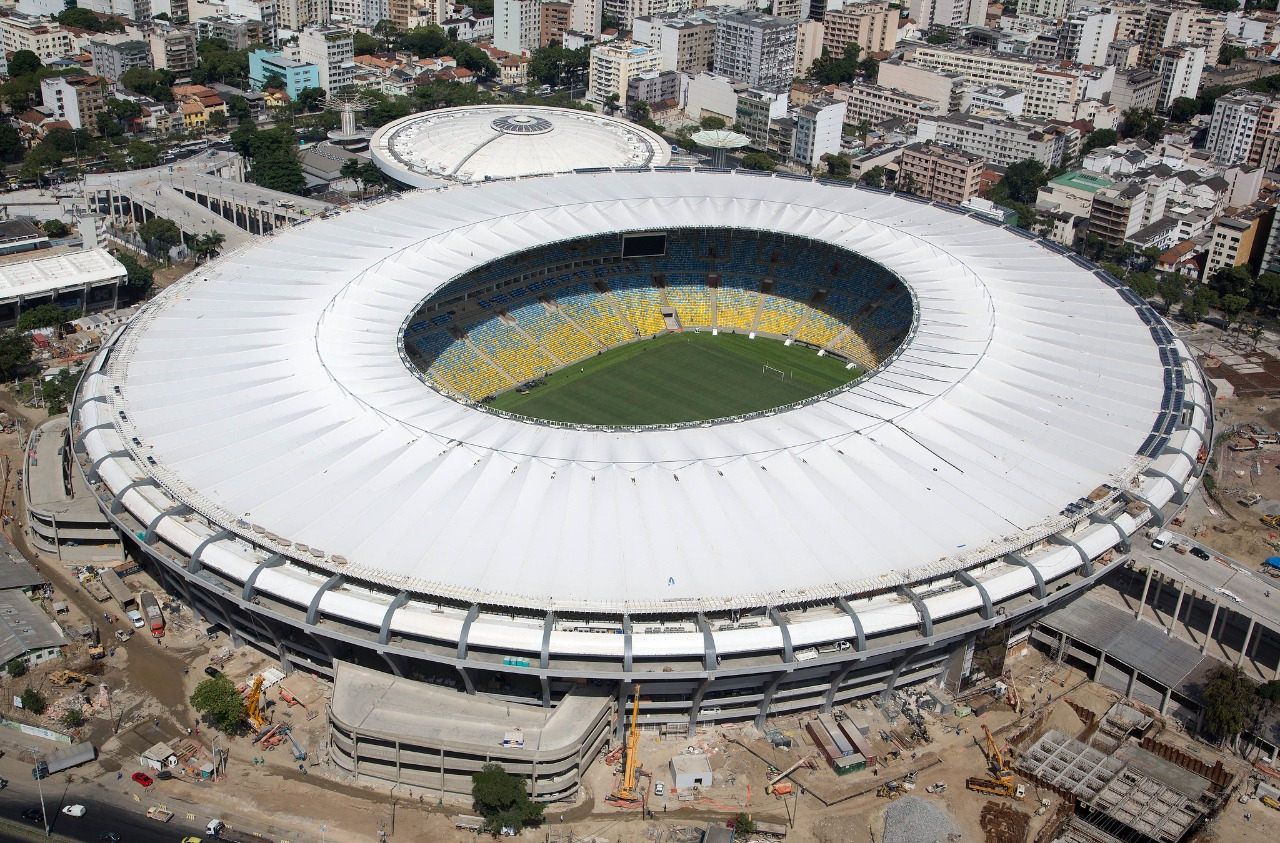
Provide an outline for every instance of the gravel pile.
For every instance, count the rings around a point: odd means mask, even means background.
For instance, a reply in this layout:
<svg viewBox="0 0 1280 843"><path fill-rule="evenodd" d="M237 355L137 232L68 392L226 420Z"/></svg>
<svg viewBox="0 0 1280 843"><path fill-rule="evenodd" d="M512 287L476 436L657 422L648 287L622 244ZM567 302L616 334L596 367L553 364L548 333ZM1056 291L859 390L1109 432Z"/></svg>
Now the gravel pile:
<svg viewBox="0 0 1280 843"><path fill-rule="evenodd" d="M949 834L961 830L940 802L913 796L903 796L890 803L885 813L883 843L932 843L937 840L946 843Z"/></svg>

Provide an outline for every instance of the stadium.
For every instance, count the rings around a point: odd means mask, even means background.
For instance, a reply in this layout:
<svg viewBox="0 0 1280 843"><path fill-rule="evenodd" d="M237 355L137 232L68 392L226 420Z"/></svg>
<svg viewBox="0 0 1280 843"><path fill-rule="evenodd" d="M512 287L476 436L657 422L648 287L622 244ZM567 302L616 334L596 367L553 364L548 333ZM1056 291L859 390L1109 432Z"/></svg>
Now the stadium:
<svg viewBox="0 0 1280 843"><path fill-rule="evenodd" d="M665 168L524 178L420 192L295 227L201 267L160 295L88 365L73 411L75 456L109 516L154 563L166 586L231 635L297 668L334 678L330 757L358 775L468 793L470 772L494 759L527 776L536 799L567 798L615 722L616 705L641 683L646 725L672 731L814 709L932 679L957 684L983 669L975 652L994 636L1001 642L1092 582L1197 482L1212 417L1204 381L1188 351L1147 304L1111 276L1056 246L952 208L862 188L762 173ZM682 419L676 391L703 402Z"/></svg>

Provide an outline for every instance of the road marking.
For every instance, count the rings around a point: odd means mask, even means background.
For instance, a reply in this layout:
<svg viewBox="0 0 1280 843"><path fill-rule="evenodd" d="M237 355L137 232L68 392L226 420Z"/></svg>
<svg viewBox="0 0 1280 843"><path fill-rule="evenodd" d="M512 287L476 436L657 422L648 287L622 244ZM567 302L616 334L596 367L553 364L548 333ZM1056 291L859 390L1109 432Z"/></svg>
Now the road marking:
<svg viewBox="0 0 1280 843"><path fill-rule="evenodd" d="M133 801L138 802L140 802L140 797L135 793L131 794Z"/></svg>
<svg viewBox="0 0 1280 843"><path fill-rule="evenodd" d="M196 815L192 813L187 813L185 816L186 819L190 821L194 821L196 819Z"/></svg>

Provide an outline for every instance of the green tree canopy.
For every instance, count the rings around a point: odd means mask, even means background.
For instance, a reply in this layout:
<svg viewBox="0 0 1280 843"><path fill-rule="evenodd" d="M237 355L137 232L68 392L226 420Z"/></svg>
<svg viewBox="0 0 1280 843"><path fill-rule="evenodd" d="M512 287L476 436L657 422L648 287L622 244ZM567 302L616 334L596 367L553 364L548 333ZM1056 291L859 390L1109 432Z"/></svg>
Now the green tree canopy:
<svg viewBox="0 0 1280 843"><path fill-rule="evenodd" d="M51 377L40 381L40 395L50 416L65 412L73 396L80 377L80 372L64 368Z"/></svg>
<svg viewBox="0 0 1280 843"><path fill-rule="evenodd" d="M163 256L167 256L171 248L179 244L182 240L180 228L174 221L163 217L155 217L137 226L137 234L147 243L149 248Z"/></svg>
<svg viewBox="0 0 1280 843"><path fill-rule="evenodd" d="M80 709L74 708L66 710L60 719L60 723L65 727L69 729L74 729L79 727L84 724L85 719Z"/></svg>
<svg viewBox="0 0 1280 843"><path fill-rule="evenodd" d="M295 101L299 108L304 111L312 111L320 107L326 97L326 93L322 88L316 87L305 87L298 91Z"/></svg>
<svg viewBox="0 0 1280 843"><path fill-rule="evenodd" d="M24 373L30 367L33 345L30 336L17 330L7 329L0 331L0 378L11 380Z"/></svg>
<svg viewBox="0 0 1280 843"><path fill-rule="evenodd" d="M34 51L24 49L16 51L8 63L8 71L11 77L20 77L35 73L41 69L43 65Z"/></svg>
<svg viewBox="0 0 1280 843"><path fill-rule="evenodd" d="M238 120L243 119L247 119L251 117L251 110L247 99L242 95L232 94L227 97L226 103L228 116Z"/></svg>
<svg viewBox="0 0 1280 843"><path fill-rule="evenodd" d="M87 30L93 32L123 32L125 28L120 21L112 17L101 18L90 10L84 8L72 7L56 15L56 20L62 25Z"/></svg>
<svg viewBox="0 0 1280 843"><path fill-rule="evenodd" d="M720 117L712 115L708 115L701 118L699 124L702 130L709 131L713 131L725 129L727 125L725 120Z"/></svg>
<svg viewBox="0 0 1280 843"><path fill-rule="evenodd" d="M114 253L114 257L125 267L127 272L126 289L127 297L132 301L140 301L148 297L154 284L154 275L152 269L143 264L133 255L127 252L120 251ZM0 348L2 348L3 332L0 332ZM30 348L28 348L28 358L30 355Z"/></svg>
<svg viewBox="0 0 1280 843"><path fill-rule="evenodd" d="M885 170L883 166L877 165L870 168L860 176L859 181L866 186L876 188L883 188Z"/></svg>
<svg viewBox="0 0 1280 843"><path fill-rule="evenodd" d="M129 141L126 150L135 168L146 168L155 166L159 159L159 151L156 146L143 140L136 138Z"/></svg>
<svg viewBox="0 0 1280 843"><path fill-rule="evenodd" d="M1086 155L1091 151L1095 149L1109 147L1117 143L1119 139L1117 132L1111 129L1097 129L1089 134L1085 139L1081 151L1081 156Z"/></svg>
<svg viewBox="0 0 1280 843"><path fill-rule="evenodd" d="M826 164L828 175L833 178L840 179L849 179L851 174L851 163L848 157L837 154L833 155L828 153L823 155L821 160Z"/></svg>
<svg viewBox="0 0 1280 843"><path fill-rule="evenodd" d="M1199 114L1200 104L1196 98L1180 97L1175 99L1168 110L1170 120L1176 123L1184 123L1189 121Z"/></svg>
<svg viewBox="0 0 1280 843"><path fill-rule="evenodd" d="M1243 730L1251 714L1257 684L1239 667L1216 667L1208 675L1201 695L1205 706L1205 723L1213 733L1225 739L1233 739Z"/></svg>
<svg viewBox="0 0 1280 843"><path fill-rule="evenodd" d="M147 96L160 102L173 102L171 87L177 79L176 74L166 70L154 70L144 67L134 67L122 74L119 82L125 89L141 95Z"/></svg>
<svg viewBox="0 0 1280 843"><path fill-rule="evenodd" d="M776 165L772 158L765 153L757 152L746 154L742 159L740 165L742 169L762 171L773 171Z"/></svg>
<svg viewBox="0 0 1280 843"><path fill-rule="evenodd" d="M1038 189L1049 182L1049 173L1040 161L1033 159L1025 159L1009 165L1003 178L995 190L999 196L989 198L998 203L1000 194L1015 202L1034 204L1037 198Z"/></svg>
<svg viewBox="0 0 1280 843"><path fill-rule="evenodd" d="M200 682L190 698L190 703L195 710L206 717L217 729L226 733L235 732L244 716L244 699L234 684L224 674Z"/></svg>
<svg viewBox="0 0 1280 843"><path fill-rule="evenodd" d="M65 237L69 232L69 227L64 223L56 219L49 219L41 223L41 228L51 237Z"/></svg>
<svg viewBox="0 0 1280 843"><path fill-rule="evenodd" d="M69 311L64 309L54 302L48 302L38 306L23 310L18 319L18 329L22 331L32 331L44 328L58 328L71 318L79 317L69 317Z"/></svg>
<svg viewBox="0 0 1280 843"><path fill-rule="evenodd" d="M43 713L46 709L47 705L45 697L41 693L29 687L24 690L20 696L23 709L37 716Z"/></svg>
<svg viewBox="0 0 1280 843"><path fill-rule="evenodd" d="M537 824L541 820L544 806L531 800L521 779L506 772L502 766L497 764L485 764L481 771L472 775L473 784L472 793L475 810L486 819L487 828L494 833L499 833L503 827L509 827L518 832L527 825Z"/></svg>

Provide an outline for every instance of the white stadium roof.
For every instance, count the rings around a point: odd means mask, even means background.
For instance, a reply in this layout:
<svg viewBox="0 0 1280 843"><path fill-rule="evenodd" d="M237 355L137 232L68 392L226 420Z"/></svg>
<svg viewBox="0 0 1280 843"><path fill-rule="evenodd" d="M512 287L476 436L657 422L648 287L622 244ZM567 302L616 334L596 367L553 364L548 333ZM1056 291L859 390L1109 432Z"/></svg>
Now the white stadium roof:
<svg viewBox="0 0 1280 843"><path fill-rule="evenodd" d="M1123 489L1147 461L1137 456L1161 410L1164 368L1151 333L1130 304L1088 270L1010 232L955 213L879 193L778 178L719 173L599 173L511 181L419 193L292 229L199 269L155 299L123 334L109 361L111 426L87 403L85 439L91 453L128 452L168 495L216 523L268 546L262 532L309 546L321 568L340 555L343 573L402 589L511 606L623 609L774 605L860 593L975 564L1065 529L1064 507L1107 482ZM916 332L880 372L825 400L737 422L644 431L584 429L518 421L456 402L423 384L399 350L401 329L423 300L451 279L506 254L607 231L648 231L706 225L778 231L838 244L894 270L912 287L919 307ZM113 489L143 478L105 476Z"/></svg>
<svg viewBox="0 0 1280 843"><path fill-rule="evenodd" d="M578 168L664 166L670 159L670 148L660 136L630 122L585 111L539 106L494 105L461 107L414 114L386 124L375 133L370 144L372 158L382 170L401 182L420 187L438 187L442 180L467 182L571 171Z"/></svg>

